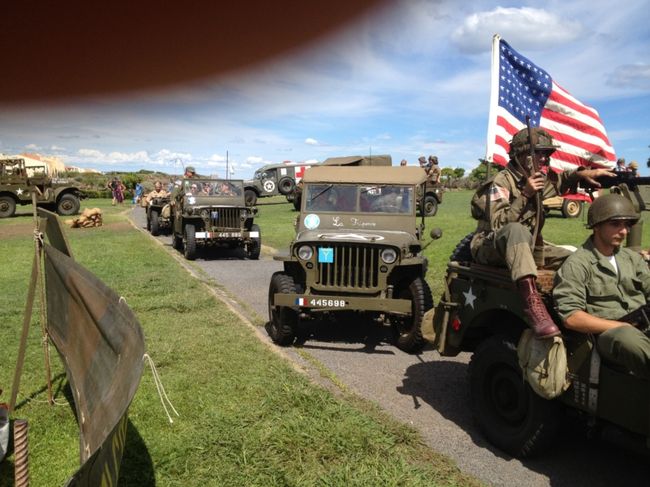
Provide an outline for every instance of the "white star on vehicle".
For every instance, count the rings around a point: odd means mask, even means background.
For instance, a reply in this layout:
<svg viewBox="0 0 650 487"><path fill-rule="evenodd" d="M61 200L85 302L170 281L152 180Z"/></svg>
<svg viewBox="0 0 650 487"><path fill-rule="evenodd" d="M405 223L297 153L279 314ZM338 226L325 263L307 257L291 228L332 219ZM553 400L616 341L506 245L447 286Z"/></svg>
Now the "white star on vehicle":
<svg viewBox="0 0 650 487"><path fill-rule="evenodd" d="M473 293L472 288L470 287L468 292L463 292L463 294L465 298L465 304L470 306L470 307L474 308L474 302L476 298L476 297Z"/></svg>
<svg viewBox="0 0 650 487"><path fill-rule="evenodd" d="M20 188L18 188L16 192L20 197L22 195L24 191Z"/></svg>

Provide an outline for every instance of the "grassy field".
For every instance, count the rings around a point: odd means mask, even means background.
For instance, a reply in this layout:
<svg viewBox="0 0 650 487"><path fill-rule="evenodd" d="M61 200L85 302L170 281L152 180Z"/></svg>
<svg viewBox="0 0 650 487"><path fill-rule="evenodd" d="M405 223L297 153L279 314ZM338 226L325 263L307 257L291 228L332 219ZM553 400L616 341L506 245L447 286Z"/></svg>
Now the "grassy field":
<svg viewBox="0 0 650 487"><path fill-rule="evenodd" d="M83 206L101 206L105 212L105 227L67 231L75 258L124 296L139 318L145 333L147 350L153 358L170 397L180 414L172 426L166 419L147 368L131 407L126 450L119 485L213 485L217 486L334 485L477 485L476 481L460 473L452 462L427 448L414 430L389 418L374 405L343 392L336 396L313 384L256 338L253 332L189 275L162 247L129 225L123 207L111 207L109 202L93 200ZM52 349L56 406L47 406L39 324L33 322L15 418L27 418L30 424L30 465L32 486L61 485L78 466L77 430L61 363ZM0 373L1 400L8 401L16 357L33 249L31 219L26 208L19 208L19 217L0 220L0 324L0 347L4 353ZM288 245L296 213L286 204L261 207L260 218L266 245ZM12 485L12 457L0 464L0 486ZM441 213L452 209L452 202Z"/></svg>

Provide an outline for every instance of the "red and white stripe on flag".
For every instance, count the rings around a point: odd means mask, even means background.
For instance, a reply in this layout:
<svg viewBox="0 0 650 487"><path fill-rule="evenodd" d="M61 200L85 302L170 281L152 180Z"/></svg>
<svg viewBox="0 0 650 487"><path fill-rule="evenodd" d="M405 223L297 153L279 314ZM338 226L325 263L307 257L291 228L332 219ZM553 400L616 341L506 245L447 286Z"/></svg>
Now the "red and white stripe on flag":
<svg viewBox="0 0 650 487"><path fill-rule="evenodd" d="M508 162L509 143L515 133L526 126L525 119L526 115L530 116L532 126L542 127L552 135L559 148L551 157L551 166L561 170L579 166L601 167L612 168L615 164L616 156L597 111L576 99L554 81L548 73L517 52L496 35L493 43L492 82L486 160L502 165Z"/></svg>

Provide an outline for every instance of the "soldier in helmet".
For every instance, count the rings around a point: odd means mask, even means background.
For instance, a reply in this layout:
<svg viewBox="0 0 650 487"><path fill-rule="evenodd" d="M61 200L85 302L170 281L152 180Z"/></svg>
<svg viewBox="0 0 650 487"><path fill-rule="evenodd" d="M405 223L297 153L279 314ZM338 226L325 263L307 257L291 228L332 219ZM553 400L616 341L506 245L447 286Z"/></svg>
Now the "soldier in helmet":
<svg viewBox="0 0 650 487"><path fill-rule="evenodd" d="M428 168L427 173L430 181L437 184L440 180L441 175L441 171L439 167L439 162L437 156L430 155L428 159Z"/></svg>
<svg viewBox="0 0 650 487"><path fill-rule="evenodd" d="M650 271L647 264L639 254L622 246L631 226L639 220L639 216L629 200L618 194L609 194L597 198L588 211L588 228L592 229L592 234L579 249L566 260L556 275L556 283L553 293L560 315L568 329L597 335L596 347L602 357L625 367L636 375L650 380L650 338L636 327L619 320L632 311L645 305L650 295Z"/></svg>
<svg viewBox="0 0 650 487"><path fill-rule="evenodd" d="M543 199L564 193L576 185L579 179L586 179L593 186L600 186L593 178L613 174L604 169L582 170L557 174L548 170L551 155L556 149L551 136L544 129L532 128L533 152L541 171L534 174L529 174L527 160L530 153L528 130L524 129L515 134L510 145L510 160L505 168L478 189L472 200L472 216L478 220L477 230L471 242L471 250L474 261L483 264L507 267L523 301L529 324L538 338L552 337L560 333L546 309L536 287L537 268L532 249L534 244L532 236L536 227L539 236L543 221L537 221L536 195L540 193ZM544 245L544 268L556 269L568 254L565 249L550 245Z"/></svg>

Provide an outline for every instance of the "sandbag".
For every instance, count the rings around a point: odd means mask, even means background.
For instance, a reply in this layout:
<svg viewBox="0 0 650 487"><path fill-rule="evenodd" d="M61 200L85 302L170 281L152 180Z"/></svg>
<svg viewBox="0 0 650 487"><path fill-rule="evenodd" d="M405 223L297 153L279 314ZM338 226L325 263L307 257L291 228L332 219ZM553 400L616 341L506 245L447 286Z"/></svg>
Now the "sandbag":
<svg viewBox="0 0 650 487"><path fill-rule="evenodd" d="M521 336L517 349L519 363L524 377L534 391L543 398L550 399L557 397L567 390L570 385L568 373L567 354L563 339L559 336L543 339L536 339L532 331L528 328Z"/></svg>

